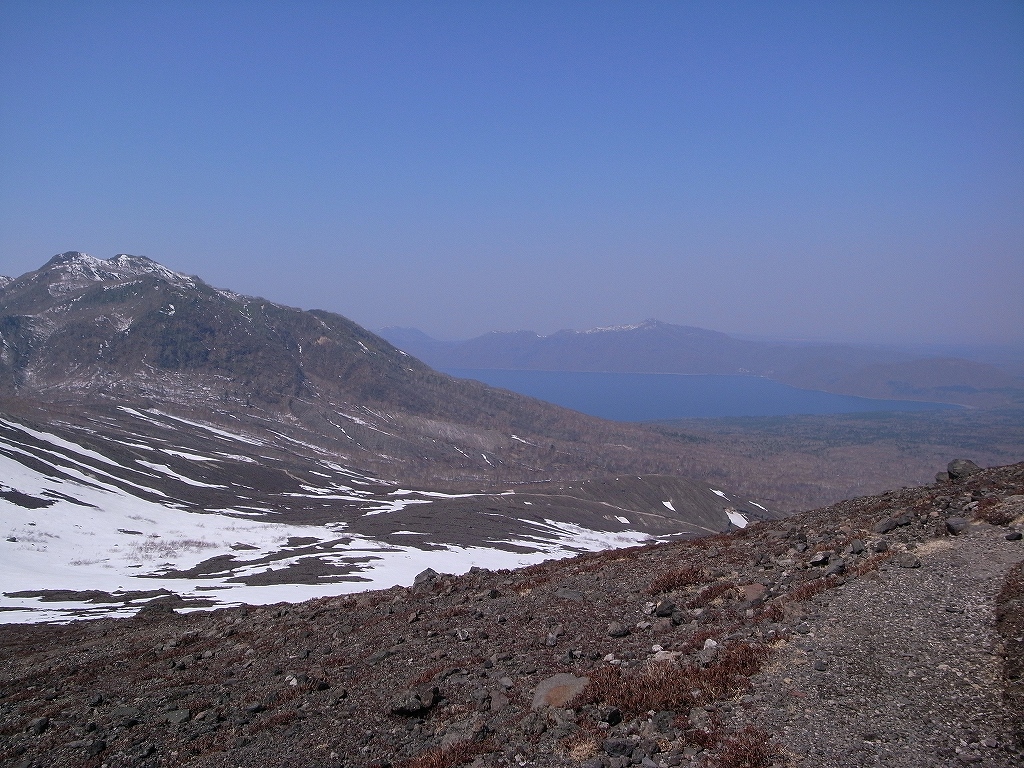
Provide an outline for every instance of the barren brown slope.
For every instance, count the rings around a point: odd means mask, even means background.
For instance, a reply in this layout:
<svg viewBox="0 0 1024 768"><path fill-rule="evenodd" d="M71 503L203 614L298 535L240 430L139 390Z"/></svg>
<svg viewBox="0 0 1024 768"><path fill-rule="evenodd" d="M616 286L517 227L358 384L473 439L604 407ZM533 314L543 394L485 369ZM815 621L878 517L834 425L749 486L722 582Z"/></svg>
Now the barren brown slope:
<svg viewBox="0 0 1024 768"><path fill-rule="evenodd" d="M629 473L678 474L678 445L634 426L603 421L516 394L442 375L342 316L322 311L305 311L213 288L196 277L177 274L144 257L121 255L106 261L71 251L54 257L40 269L0 286L0 396L6 396L5 410L37 418L47 410L63 409L67 414L115 405L156 406L180 415L201 414L207 421L297 432L296 438L337 447L338 460L354 468L416 484L483 486L496 483Z"/></svg>
<svg viewBox="0 0 1024 768"><path fill-rule="evenodd" d="M578 557L511 572L478 570L460 578L424 573L418 586L289 606L176 615L156 604L133 619L48 627L0 627L0 761L15 766L454 766L824 766L1018 766L1024 754L1019 663L1024 647L1020 564L1024 559L1024 463L977 472L954 481L867 497L710 539Z"/></svg>

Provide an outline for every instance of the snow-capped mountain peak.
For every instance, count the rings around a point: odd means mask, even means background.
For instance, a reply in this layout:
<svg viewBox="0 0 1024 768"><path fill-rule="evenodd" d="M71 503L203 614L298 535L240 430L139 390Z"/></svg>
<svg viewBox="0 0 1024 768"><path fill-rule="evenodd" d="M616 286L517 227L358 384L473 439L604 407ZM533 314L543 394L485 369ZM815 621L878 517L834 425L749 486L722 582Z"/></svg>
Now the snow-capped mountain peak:
<svg viewBox="0 0 1024 768"><path fill-rule="evenodd" d="M653 319L650 319L637 323L625 325L598 327L577 332L581 334L588 334L642 330L651 330L665 324L657 320Z"/></svg>
<svg viewBox="0 0 1024 768"><path fill-rule="evenodd" d="M147 274L153 274L171 283L179 285L194 285L194 279L169 269L147 257L127 254L119 254L107 260L99 259L85 253L73 251L56 255L44 265L40 272L52 277L54 272L60 273L59 283L72 287L81 287L91 282L126 282Z"/></svg>

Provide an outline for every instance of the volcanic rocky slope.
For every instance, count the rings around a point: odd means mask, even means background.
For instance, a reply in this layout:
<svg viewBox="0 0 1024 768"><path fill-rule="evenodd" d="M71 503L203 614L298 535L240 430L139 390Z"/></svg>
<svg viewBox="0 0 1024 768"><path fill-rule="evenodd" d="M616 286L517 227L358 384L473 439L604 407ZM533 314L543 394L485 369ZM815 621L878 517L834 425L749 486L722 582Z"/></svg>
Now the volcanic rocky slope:
<svg viewBox="0 0 1024 768"><path fill-rule="evenodd" d="M1024 464L981 470L964 462L953 464L945 482L868 497L703 539L593 554L512 571L475 570L459 577L423 572L415 586L287 605L176 615L173 602L151 606L132 619L0 628L0 763L13 766L408 766L743 766L1012 766L1024 759L1024 541Z"/></svg>

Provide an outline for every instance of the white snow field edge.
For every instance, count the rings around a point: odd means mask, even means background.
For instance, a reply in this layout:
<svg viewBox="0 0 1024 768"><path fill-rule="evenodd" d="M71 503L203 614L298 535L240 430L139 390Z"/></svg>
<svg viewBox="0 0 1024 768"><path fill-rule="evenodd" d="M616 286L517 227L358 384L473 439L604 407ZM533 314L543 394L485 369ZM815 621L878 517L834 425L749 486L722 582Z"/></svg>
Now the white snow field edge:
<svg viewBox="0 0 1024 768"><path fill-rule="evenodd" d="M96 590L113 594L166 589L186 598L204 598L217 606L289 602L411 583L416 574L429 567L441 572L462 573L472 567L512 568L588 551L630 546L650 540L650 535L637 531L603 532L550 520L537 528L538 535L494 542L495 548L446 546L442 549L396 545L345 532L345 524L297 525L243 519L251 511L227 509L204 513L190 512L143 499L104 481L101 474L81 475L65 466L60 467L71 479L53 478L0 453L0 492L16 491L54 502L49 506L31 509L0 497L0 623L50 622L135 614L140 603L41 602L37 597L9 597L10 593L49 590ZM314 538L321 542L342 539L330 552L314 555L325 563L348 566L352 580L318 584L245 585L228 579L285 568L310 555L308 551L239 569L237 562L221 576L194 578L160 577L167 570L185 571L215 556L235 553L245 560L285 552L289 537ZM32 436L84 455L86 449L35 429ZM499 547L505 543L533 550L514 553ZM11 453L23 454L15 445L6 446ZM232 548L245 544L244 553ZM393 511L386 504L379 512Z"/></svg>

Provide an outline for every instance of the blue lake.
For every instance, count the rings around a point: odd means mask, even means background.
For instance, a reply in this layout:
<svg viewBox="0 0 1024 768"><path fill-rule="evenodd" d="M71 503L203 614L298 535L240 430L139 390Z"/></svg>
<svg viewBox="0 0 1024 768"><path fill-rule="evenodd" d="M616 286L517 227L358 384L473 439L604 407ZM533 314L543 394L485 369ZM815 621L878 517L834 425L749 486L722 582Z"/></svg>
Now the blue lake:
<svg viewBox="0 0 1024 768"><path fill-rule="evenodd" d="M666 419L849 413L875 411L914 411L959 408L955 405L910 401L869 399L801 389L760 377L732 375L697 375L573 372L489 369L445 369L445 373L460 378L474 379L493 386L510 390L602 418L623 421L646 421Z"/></svg>

